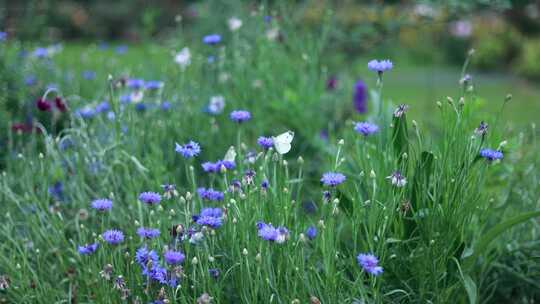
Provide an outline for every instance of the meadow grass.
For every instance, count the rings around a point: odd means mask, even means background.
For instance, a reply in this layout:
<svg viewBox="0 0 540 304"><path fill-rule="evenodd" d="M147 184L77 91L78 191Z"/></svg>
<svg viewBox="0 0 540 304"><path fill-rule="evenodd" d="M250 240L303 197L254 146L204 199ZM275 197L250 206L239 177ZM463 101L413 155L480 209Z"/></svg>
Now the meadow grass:
<svg viewBox="0 0 540 304"><path fill-rule="evenodd" d="M30 47L14 41L1 45L5 129L0 187L5 216L0 227L0 300L7 303L492 303L507 301L528 303L537 297L538 253L538 159L535 127L525 126L520 133L506 129L503 114L513 103L500 88L488 87L489 107L477 86L483 81L458 83L465 76L457 70L453 78L438 72L446 86L437 93L428 110L391 103L416 97L414 84L392 78L401 71L397 60L394 68L380 73L366 69L367 60L361 59L363 71L352 64L339 73L337 90L326 84L332 73L325 62L325 25L317 32L305 32L286 19L265 21L260 11L252 16L242 15L243 26L235 31L223 30L221 42L216 45L203 44L202 37L166 40L161 47L151 43L119 55L113 46L69 46L55 56L19 56L19 51ZM369 98L355 100L367 104L367 113L354 112L350 88L361 74L370 87ZM174 63L174 54L186 46L190 48L190 62ZM163 87L139 88L137 79L162 81ZM252 119L238 123L239 116L230 115L233 110L249 110ZM140 227L159 229L156 237L140 237ZM270 148L257 145L258 136L274 137ZM295 133L289 152L283 135L288 129ZM113 208L96 207L95 199L110 199ZM37 109L35 100L44 95L50 108ZM210 102L213 96L223 96L224 108ZM377 125L368 131L357 126L360 121ZM119 229L124 237L113 238L105 231ZM57 95L66 104L66 111L53 100ZM193 145L185 146L191 140L201 145L200 153ZM95 71L95 77L83 77L83 71ZM24 82L34 75L35 83Z"/></svg>

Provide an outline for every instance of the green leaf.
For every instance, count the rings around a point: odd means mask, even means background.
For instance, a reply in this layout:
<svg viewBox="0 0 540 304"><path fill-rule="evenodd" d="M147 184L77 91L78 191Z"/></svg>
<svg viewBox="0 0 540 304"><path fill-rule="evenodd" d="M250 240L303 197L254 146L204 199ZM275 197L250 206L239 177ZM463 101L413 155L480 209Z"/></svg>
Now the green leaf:
<svg viewBox="0 0 540 304"><path fill-rule="evenodd" d="M395 152L400 164L403 159L403 154L408 152L408 132L406 118L406 114L404 113L399 117L393 117L393 131L392 140Z"/></svg>
<svg viewBox="0 0 540 304"><path fill-rule="evenodd" d="M464 267L468 268L472 266L478 257L484 253L488 248L491 242L501 234L516 225L524 222L532 218L540 216L540 210L520 214L506 221L500 223L496 225L486 232L479 241L473 248L473 253L469 256L463 259L463 263Z"/></svg>
<svg viewBox="0 0 540 304"><path fill-rule="evenodd" d="M477 302L477 287L475 283L472 279L468 274L466 274L462 276L464 286L468 296L470 304L476 304Z"/></svg>

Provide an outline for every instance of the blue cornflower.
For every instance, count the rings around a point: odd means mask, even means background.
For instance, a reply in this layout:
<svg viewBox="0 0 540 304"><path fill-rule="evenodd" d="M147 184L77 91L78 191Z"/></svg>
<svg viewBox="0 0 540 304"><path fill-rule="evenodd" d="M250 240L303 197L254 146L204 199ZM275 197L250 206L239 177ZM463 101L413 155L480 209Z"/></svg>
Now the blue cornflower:
<svg viewBox="0 0 540 304"><path fill-rule="evenodd" d="M113 202L109 199L97 199L91 202L91 207L96 210L99 211L107 211L111 209L113 204Z"/></svg>
<svg viewBox="0 0 540 304"><path fill-rule="evenodd" d="M0 31L0 41L5 41L7 38L7 33L3 31Z"/></svg>
<svg viewBox="0 0 540 304"><path fill-rule="evenodd" d="M216 163L216 165L218 168L218 170L221 170L221 167L225 167L228 170L233 170L236 166L234 161L220 160L219 159Z"/></svg>
<svg viewBox="0 0 540 304"><path fill-rule="evenodd" d="M492 161L499 160L503 158L503 153L500 151L487 148L485 148L480 150L480 156L486 159L491 162Z"/></svg>
<svg viewBox="0 0 540 304"><path fill-rule="evenodd" d="M159 258L157 254L154 250L150 250L145 246L144 246L137 249L135 257L136 262L145 270L149 262L153 264L157 264L159 260Z"/></svg>
<svg viewBox="0 0 540 304"><path fill-rule="evenodd" d="M205 200L216 201L222 201L224 198L224 193L210 188L207 189L202 187L197 189L197 192L201 199Z"/></svg>
<svg viewBox="0 0 540 304"><path fill-rule="evenodd" d="M267 179L264 179L261 183L261 187L263 190L267 190L269 186L269 183Z"/></svg>
<svg viewBox="0 0 540 304"><path fill-rule="evenodd" d="M153 192L142 192L141 194L140 192L139 199L140 201L149 205L159 204L161 200L161 195L157 193Z"/></svg>
<svg viewBox="0 0 540 304"><path fill-rule="evenodd" d="M368 69L372 71L378 72L380 74L384 73L383 72L391 70L393 67L393 63L389 60L372 60L368 62Z"/></svg>
<svg viewBox="0 0 540 304"><path fill-rule="evenodd" d="M205 162L201 164L201 165L204 171L208 173L215 173L219 171L219 168L216 163L209 162Z"/></svg>
<svg viewBox="0 0 540 304"><path fill-rule="evenodd" d="M379 127L375 124L374 124L367 122L359 122L355 124L354 129L357 132L365 136L368 136L375 133L379 131Z"/></svg>
<svg viewBox="0 0 540 304"><path fill-rule="evenodd" d="M95 111L97 113L101 113L109 111L111 107L110 106L108 102L109 101L105 101L107 100L103 101L97 105L96 104Z"/></svg>
<svg viewBox="0 0 540 304"><path fill-rule="evenodd" d="M80 117L85 119L89 119L94 117L96 114L95 110L92 108L88 106L86 106L82 108L77 110L75 114Z"/></svg>
<svg viewBox="0 0 540 304"><path fill-rule="evenodd" d="M357 260L358 264L362 267L364 271L371 274L376 276L382 274L384 269L380 266L378 266L379 261L377 257L372 254L368 253L362 254L362 253L357 256Z"/></svg>
<svg viewBox="0 0 540 304"><path fill-rule="evenodd" d="M131 88L132 89L141 89L144 87L145 83L146 82L142 79L128 79L126 83L127 87Z"/></svg>
<svg viewBox="0 0 540 304"><path fill-rule="evenodd" d="M115 48L115 52L120 55L125 54L128 50L128 46L124 45L120 45Z"/></svg>
<svg viewBox="0 0 540 304"><path fill-rule="evenodd" d="M203 208L199 214L192 217L194 222L199 225L204 226L210 227L215 229L221 227L223 223L223 214L222 209L218 208Z"/></svg>
<svg viewBox="0 0 540 304"><path fill-rule="evenodd" d="M96 78L96 72L88 70L86 70L82 72L82 77L87 80L92 80Z"/></svg>
<svg viewBox="0 0 540 304"><path fill-rule="evenodd" d="M218 34L211 34L203 37L203 43L210 45L214 45L220 43L221 41L221 36Z"/></svg>
<svg viewBox="0 0 540 304"><path fill-rule="evenodd" d="M282 243L286 241L288 239L289 235L288 229L282 226L276 228L271 224L267 224L263 222L258 222L257 224L258 232L258 236L263 239L269 241L275 242L278 243Z"/></svg>
<svg viewBox="0 0 540 304"><path fill-rule="evenodd" d="M165 262L171 265L174 265L183 263L185 256L182 252L178 251L173 251L169 250L164 253L164 258Z"/></svg>
<svg viewBox="0 0 540 304"><path fill-rule="evenodd" d="M147 268L147 274L149 278L158 282L161 284L166 284L167 282L167 270L163 267L158 264L152 264L149 270Z"/></svg>
<svg viewBox="0 0 540 304"><path fill-rule="evenodd" d="M346 180L346 176L340 173L334 172L326 172L328 173L324 173L321 179L321 182L326 186L334 187L342 183Z"/></svg>
<svg viewBox="0 0 540 304"><path fill-rule="evenodd" d="M63 192L64 188L62 183L58 181L51 186L48 187L48 192L54 199L59 201L63 200L64 194L63 196Z"/></svg>
<svg viewBox="0 0 540 304"><path fill-rule="evenodd" d="M307 228L306 232L306 236L311 240L312 240L316 237L318 232L316 227L315 226L311 226Z"/></svg>
<svg viewBox="0 0 540 304"><path fill-rule="evenodd" d="M160 81L150 80L145 83L145 89L150 90L157 90L163 87L164 85L164 83Z"/></svg>
<svg viewBox="0 0 540 304"><path fill-rule="evenodd" d="M208 269L208 272L210 276L214 278L218 278L220 274L220 273L219 269L215 268L212 268Z"/></svg>
<svg viewBox="0 0 540 304"><path fill-rule="evenodd" d="M365 83L361 80L358 80L355 85L354 88L353 103L355 110L359 113L365 113L367 110L367 87Z"/></svg>
<svg viewBox="0 0 540 304"><path fill-rule="evenodd" d="M267 150L273 146L273 139L270 137L268 137L260 136L257 141L257 144L263 148L263 149Z"/></svg>
<svg viewBox="0 0 540 304"><path fill-rule="evenodd" d="M160 233L159 229L141 227L137 229L137 234L142 238L148 239L152 239L157 237L161 234Z"/></svg>
<svg viewBox="0 0 540 304"><path fill-rule="evenodd" d="M124 240L124 235L122 231L113 229L112 230L108 230L104 232L102 236L104 240L108 243L112 245L117 245L123 242Z"/></svg>
<svg viewBox="0 0 540 304"><path fill-rule="evenodd" d="M230 119L233 121L240 123L247 121L251 119L251 115L250 112L243 110L235 110L230 113Z"/></svg>
<svg viewBox="0 0 540 304"><path fill-rule="evenodd" d="M38 47L32 52L32 56L38 58L44 58L49 56L49 52L47 48L39 47Z"/></svg>
<svg viewBox="0 0 540 304"><path fill-rule="evenodd" d="M200 145L197 143L193 141L189 141L189 142L183 145L176 143L175 151L178 153L182 154L183 157L187 159L187 158L191 158L198 155L201 151Z"/></svg>
<svg viewBox="0 0 540 304"><path fill-rule="evenodd" d="M135 104L135 108L137 111L142 112L146 111L148 107L145 103L141 102Z"/></svg>
<svg viewBox="0 0 540 304"><path fill-rule="evenodd" d="M170 102L166 101L163 101L160 106L162 110L166 111L170 110L172 106Z"/></svg>
<svg viewBox="0 0 540 304"><path fill-rule="evenodd" d="M82 246L78 246L78 250L79 254L84 255L88 255L92 254L98 249L99 245L98 243L94 243L90 244L87 244Z"/></svg>
<svg viewBox="0 0 540 304"><path fill-rule="evenodd" d="M28 75L30 76L26 76L24 80L25 85L29 86L33 86L34 85L37 83L37 77L34 75Z"/></svg>

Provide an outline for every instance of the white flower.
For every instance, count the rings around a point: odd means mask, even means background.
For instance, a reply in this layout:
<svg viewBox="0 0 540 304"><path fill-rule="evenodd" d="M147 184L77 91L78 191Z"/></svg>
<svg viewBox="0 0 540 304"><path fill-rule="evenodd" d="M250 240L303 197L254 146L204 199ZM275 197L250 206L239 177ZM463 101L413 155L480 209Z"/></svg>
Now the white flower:
<svg viewBox="0 0 540 304"><path fill-rule="evenodd" d="M392 185L394 185L397 187L401 187L405 186L407 182L405 177L401 175L402 174L398 171L395 172L391 175L386 178L391 180Z"/></svg>
<svg viewBox="0 0 540 304"><path fill-rule="evenodd" d="M212 96L210 99L210 101L208 107L208 111L212 114L216 115L221 113L223 110L225 106L225 100L223 96L218 96Z"/></svg>
<svg viewBox="0 0 540 304"><path fill-rule="evenodd" d="M239 19L235 17L233 17L228 20L228 26L231 31L235 31L239 29L242 25L242 20Z"/></svg>
<svg viewBox="0 0 540 304"><path fill-rule="evenodd" d="M279 34L279 29L277 28L271 28L266 32L266 36L268 40L273 41L274 41L278 38Z"/></svg>
<svg viewBox="0 0 540 304"><path fill-rule="evenodd" d="M191 54L189 48L185 47L182 50L175 55L175 59L174 59L177 64L181 66L181 68L185 69L186 67L190 65L191 61Z"/></svg>

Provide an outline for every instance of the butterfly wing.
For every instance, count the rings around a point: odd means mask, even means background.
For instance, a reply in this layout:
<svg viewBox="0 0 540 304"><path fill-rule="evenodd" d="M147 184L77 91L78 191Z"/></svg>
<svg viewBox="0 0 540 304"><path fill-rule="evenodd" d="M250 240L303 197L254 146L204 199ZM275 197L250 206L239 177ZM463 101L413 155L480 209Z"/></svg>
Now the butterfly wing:
<svg viewBox="0 0 540 304"><path fill-rule="evenodd" d="M228 150L224 157L223 161L235 162L236 154L237 156L234 146L231 146Z"/></svg>
<svg viewBox="0 0 540 304"><path fill-rule="evenodd" d="M291 143L294 137L294 132L290 131L288 131L275 137L273 137L274 146L277 152L281 154L285 154L289 152L291 149Z"/></svg>

